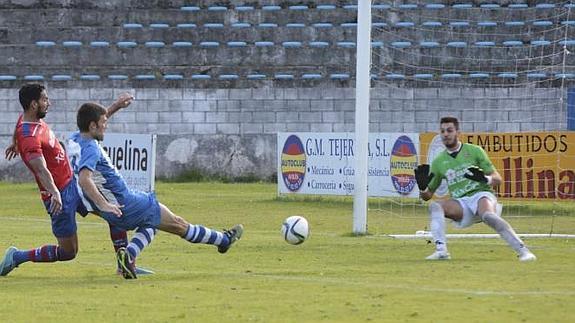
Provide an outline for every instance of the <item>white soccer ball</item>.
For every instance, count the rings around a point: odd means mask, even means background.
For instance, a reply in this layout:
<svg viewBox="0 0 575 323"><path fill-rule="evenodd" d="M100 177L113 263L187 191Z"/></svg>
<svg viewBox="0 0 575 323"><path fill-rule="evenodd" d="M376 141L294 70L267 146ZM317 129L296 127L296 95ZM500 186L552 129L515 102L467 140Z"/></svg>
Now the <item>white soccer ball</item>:
<svg viewBox="0 0 575 323"><path fill-rule="evenodd" d="M303 243L309 235L309 228L308 221L304 217L300 216L290 216L284 220L281 231L284 239L288 244L297 245Z"/></svg>

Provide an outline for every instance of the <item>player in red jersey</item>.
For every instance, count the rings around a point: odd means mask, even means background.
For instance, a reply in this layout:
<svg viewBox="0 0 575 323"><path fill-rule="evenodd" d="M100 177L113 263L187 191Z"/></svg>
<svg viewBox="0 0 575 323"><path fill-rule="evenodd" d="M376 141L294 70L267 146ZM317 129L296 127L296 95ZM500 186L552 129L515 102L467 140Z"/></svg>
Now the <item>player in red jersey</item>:
<svg viewBox="0 0 575 323"><path fill-rule="evenodd" d="M19 250L14 247L9 247L0 265L0 276L5 276L23 262L46 262L67 261L75 258L78 248L77 228L75 217L76 211L84 216L88 213L81 201L76 183L65 151L47 124L42 120L46 115L50 106L50 102L45 87L39 84L26 84L19 90L19 98L24 111L17 121L14 136L14 142L6 150L6 159L11 159L19 155L34 176L39 188L43 202L51 218L52 230L58 241L58 245L45 245L41 247L29 250ZM110 226L111 237L116 250L128 244L126 231ZM122 95L108 110L112 113L129 105L134 98L129 95Z"/></svg>

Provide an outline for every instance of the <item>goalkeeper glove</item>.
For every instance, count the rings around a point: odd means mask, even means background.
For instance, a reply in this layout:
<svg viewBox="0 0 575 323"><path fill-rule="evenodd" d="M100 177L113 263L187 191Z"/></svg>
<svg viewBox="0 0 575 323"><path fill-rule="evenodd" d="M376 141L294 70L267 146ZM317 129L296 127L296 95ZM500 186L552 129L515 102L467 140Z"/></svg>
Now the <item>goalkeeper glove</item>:
<svg viewBox="0 0 575 323"><path fill-rule="evenodd" d="M467 169L467 173L463 175L465 178L473 180L482 183L490 184L491 180L490 176L486 176L482 169L476 166L472 166Z"/></svg>
<svg viewBox="0 0 575 323"><path fill-rule="evenodd" d="M422 191L426 190L430 181L431 181L434 175L433 173L430 173L430 166L427 164L422 164L417 166L414 170L416 180L419 190Z"/></svg>

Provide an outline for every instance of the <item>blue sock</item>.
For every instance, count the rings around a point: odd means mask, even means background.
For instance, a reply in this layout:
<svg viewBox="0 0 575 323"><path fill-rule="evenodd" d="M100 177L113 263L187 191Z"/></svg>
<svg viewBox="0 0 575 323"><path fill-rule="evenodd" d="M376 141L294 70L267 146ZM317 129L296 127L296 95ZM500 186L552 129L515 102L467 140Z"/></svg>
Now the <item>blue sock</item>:
<svg viewBox="0 0 575 323"><path fill-rule="evenodd" d="M183 238L192 243L199 243L215 245L217 246L229 244L229 239L226 235L221 232L210 229L200 225L195 225L189 224L187 232Z"/></svg>
<svg viewBox="0 0 575 323"><path fill-rule="evenodd" d="M129 252L133 260L140 254L143 249L151 243L155 236L156 230L152 228L138 228L135 234L131 240L127 247L127 251Z"/></svg>
<svg viewBox="0 0 575 323"><path fill-rule="evenodd" d="M30 254L29 250L17 250L13 255L13 259L17 265L27 262L31 260L29 254L30 256Z"/></svg>

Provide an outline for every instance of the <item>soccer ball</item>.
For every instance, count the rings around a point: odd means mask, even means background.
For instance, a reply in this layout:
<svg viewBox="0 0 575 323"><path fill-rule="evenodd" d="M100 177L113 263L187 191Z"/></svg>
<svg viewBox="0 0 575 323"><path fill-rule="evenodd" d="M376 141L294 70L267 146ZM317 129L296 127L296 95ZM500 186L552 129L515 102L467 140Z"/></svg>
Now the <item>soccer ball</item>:
<svg viewBox="0 0 575 323"><path fill-rule="evenodd" d="M307 221L304 217L300 216L290 216L284 220L281 231L284 238L286 242L293 245L297 245L303 243L307 238L309 234L309 226Z"/></svg>

